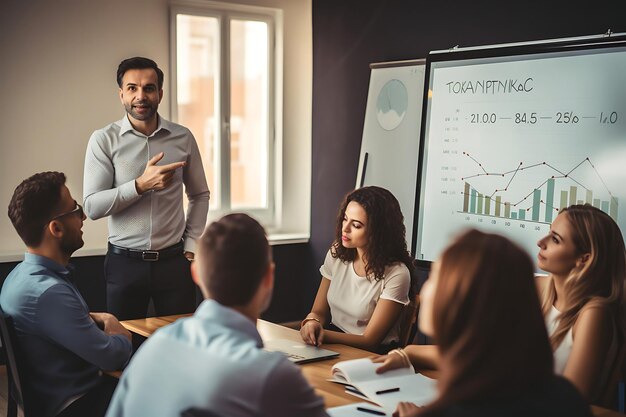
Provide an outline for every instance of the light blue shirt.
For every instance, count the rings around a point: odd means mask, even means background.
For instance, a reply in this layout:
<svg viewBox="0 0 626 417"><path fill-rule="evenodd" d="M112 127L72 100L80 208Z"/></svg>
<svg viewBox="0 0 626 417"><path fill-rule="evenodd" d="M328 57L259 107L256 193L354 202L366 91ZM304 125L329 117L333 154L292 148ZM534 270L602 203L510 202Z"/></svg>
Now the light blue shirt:
<svg viewBox="0 0 626 417"><path fill-rule="evenodd" d="M322 399L316 395L298 368L279 353L264 351L262 341L253 321L234 310L223 306L213 300L205 300L198 308L193 317L182 319L155 332L139 349L124 372L115 392L106 417L137 416L166 417L179 416L183 410L193 407L209 410L222 417L314 417L327 416Z"/></svg>
<svg viewBox="0 0 626 417"><path fill-rule="evenodd" d="M206 222L209 204L209 191L197 143L189 130L182 126L168 121L159 116L157 129L149 137L134 130L126 115L122 119L94 132L89 140L85 160L83 191L85 212L93 220L108 216L109 242L119 246L141 250L159 250L176 244L183 238L185 251L195 252L195 241L203 232ZM162 151L165 155L156 165L164 165L176 162L187 161L185 166L176 170L171 185L159 191L149 191L141 195L137 193L135 181L144 171L149 160ZM187 219L183 209L183 183L188 200Z"/></svg>
<svg viewBox="0 0 626 417"><path fill-rule="evenodd" d="M0 293L0 304L5 313L13 319L19 346L25 362L25 376L38 402L48 416L56 415L72 398L82 395L98 383L102 370L119 370L127 363L132 352L131 342L122 335L106 335L89 316L89 308L76 288L69 280L70 270L50 259L26 252L24 261L16 266L6 279Z"/></svg>

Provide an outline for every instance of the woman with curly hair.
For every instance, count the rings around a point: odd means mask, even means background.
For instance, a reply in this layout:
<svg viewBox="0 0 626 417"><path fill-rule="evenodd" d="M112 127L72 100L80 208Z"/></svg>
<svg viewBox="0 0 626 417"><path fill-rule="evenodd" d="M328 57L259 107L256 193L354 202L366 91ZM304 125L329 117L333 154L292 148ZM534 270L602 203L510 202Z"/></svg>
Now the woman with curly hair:
<svg viewBox="0 0 626 417"><path fill-rule="evenodd" d="M384 352L399 345L399 324L403 307L409 303L411 297L413 260L407 250L403 218L398 201L388 190L374 186L368 186L353 191L346 196L338 213L335 239L320 270L322 278L312 310L301 323L300 333L306 343L317 346L324 342L345 344L373 351Z"/></svg>

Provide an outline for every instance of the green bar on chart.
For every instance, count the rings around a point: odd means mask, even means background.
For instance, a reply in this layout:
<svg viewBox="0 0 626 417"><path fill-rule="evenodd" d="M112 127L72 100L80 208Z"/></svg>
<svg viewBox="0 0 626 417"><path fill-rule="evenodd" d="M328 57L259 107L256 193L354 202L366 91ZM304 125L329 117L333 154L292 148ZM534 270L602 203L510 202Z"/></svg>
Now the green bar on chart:
<svg viewBox="0 0 626 417"><path fill-rule="evenodd" d="M495 216L500 217L501 217L501 196L497 196L495 200Z"/></svg>
<svg viewBox="0 0 626 417"><path fill-rule="evenodd" d="M476 190L472 188L471 190L470 207L470 213L475 213L476 211L476 194L477 194Z"/></svg>
<svg viewBox="0 0 626 417"><path fill-rule="evenodd" d="M524 220L525 218L525 210L523 209L519 209L518 212L518 217L520 220Z"/></svg>
<svg viewBox="0 0 626 417"><path fill-rule="evenodd" d="M552 179L548 179L547 184L546 204L545 217L545 222L550 223L552 222L552 215L554 207L553 208L554 200L554 188L555 182L554 178L550 178Z"/></svg>
<svg viewBox="0 0 626 417"><path fill-rule="evenodd" d="M600 208L601 202L601 200L599 199L593 199L593 206L597 208Z"/></svg>
<svg viewBox="0 0 626 417"><path fill-rule="evenodd" d="M602 201L601 204L601 210L608 214L609 214L609 202L607 201Z"/></svg>
<svg viewBox="0 0 626 417"><path fill-rule="evenodd" d="M470 187L469 183L465 182L464 186L463 201L463 212L468 212L469 206L469 199Z"/></svg>
<svg viewBox="0 0 626 417"><path fill-rule="evenodd" d="M562 209L567 207L568 206L567 202L568 200L568 196L567 191L561 191L560 201L560 205L559 209Z"/></svg>
<svg viewBox="0 0 626 417"><path fill-rule="evenodd" d="M477 213L479 214L483 214L483 200L484 202L483 195L480 193L478 193L477 199L478 197L478 202Z"/></svg>
<svg viewBox="0 0 626 417"><path fill-rule="evenodd" d="M533 197L532 216L532 220L535 221L539 221L540 204L541 198L541 192L538 188L533 191Z"/></svg>
<svg viewBox="0 0 626 417"><path fill-rule="evenodd" d="M484 196L484 214L489 215L490 213L491 198L488 196Z"/></svg>
<svg viewBox="0 0 626 417"><path fill-rule="evenodd" d="M569 200L569 204L570 206L575 204L577 200L577 187L575 186L570 186Z"/></svg>
<svg viewBox="0 0 626 417"><path fill-rule="evenodd" d="M511 219L517 219L517 213L511 213Z"/></svg>
<svg viewBox="0 0 626 417"><path fill-rule="evenodd" d="M610 201L610 205L609 214L617 223L618 200L617 197L611 197Z"/></svg>
<svg viewBox="0 0 626 417"><path fill-rule="evenodd" d="M587 190L586 193L585 203L590 204L592 204L593 196L593 191L591 190Z"/></svg>
<svg viewBox="0 0 626 417"><path fill-rule="evenodd" d="M510 204L509 202L505 202L505 210L504 217L508 218L512 218L510 211Z"/></svg>

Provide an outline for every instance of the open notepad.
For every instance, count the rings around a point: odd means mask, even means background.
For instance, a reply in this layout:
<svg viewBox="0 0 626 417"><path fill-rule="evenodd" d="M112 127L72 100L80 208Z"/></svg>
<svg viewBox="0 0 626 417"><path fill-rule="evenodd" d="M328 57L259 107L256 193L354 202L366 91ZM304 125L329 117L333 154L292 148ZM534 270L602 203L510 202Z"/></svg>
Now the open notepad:
<svg viewBox="0 0 626 417"><path fill-rule="evenodd" d="M436 381L414 372L413 368L403 368L390 371L383 374L376 374L375 369L382 365L374 362L367 358L337 362L332 368L332 377L331 381L346 385L346 392L379 405L388 412L393 412L396 408L398 402L403 401L411 402L419 406L426 405L436 398Z"/></svg>

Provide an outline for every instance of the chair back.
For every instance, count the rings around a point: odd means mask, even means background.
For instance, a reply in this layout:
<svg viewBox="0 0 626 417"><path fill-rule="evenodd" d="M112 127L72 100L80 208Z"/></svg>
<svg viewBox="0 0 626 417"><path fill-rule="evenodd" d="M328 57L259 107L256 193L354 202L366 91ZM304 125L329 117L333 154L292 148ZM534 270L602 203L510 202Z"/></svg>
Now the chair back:
<svg viewBox="0 0 626 417"><path fill-rule="evenodd" d="M14 341L16 341L16 337L11 317L5 315L0 307L0 338L6 362L8 385L8 392L7 417L16 417L18 408L23 412L24 406L23 394L21 381L16 359L14 345Z"/></svg>
<svg viewBox="0 0 626 417"><path fill-rule="evenodd" d="M411 301L404 307L401 314L399 334L399 341L400 347L405 347L414 337L417 331L417 313L419 309L419 305L420 301L417 293Z"/></svg>
<svg viewBox="0 0 626 417"><path fill-rule="evenodd" d="M610 359L612 363L608 369L611 369L611 372L605 380L600 382L605 385L601 386L597 397L593 399L593 404L612 409L617 410L624 414L624 401L626 374L626 345L620 336L618 342L618 348L614 358Z"/></svg>

